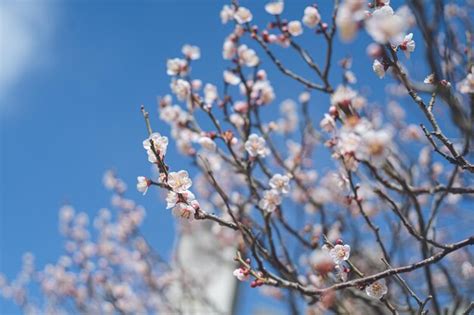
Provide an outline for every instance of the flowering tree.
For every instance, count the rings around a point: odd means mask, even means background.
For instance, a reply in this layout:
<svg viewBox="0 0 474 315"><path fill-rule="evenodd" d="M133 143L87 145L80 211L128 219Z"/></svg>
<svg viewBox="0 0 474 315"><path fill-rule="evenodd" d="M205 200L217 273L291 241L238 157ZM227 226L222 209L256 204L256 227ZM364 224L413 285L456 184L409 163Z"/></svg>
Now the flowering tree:
<svg viewBox="0 0 474 315"><path fill-rule="evenodd" d="M223 44L222 58L229 60L221 85L204 84L191 73L192 64L200 58L200 48L185 44L180 57L167 60L167 68L172 94L159 99L159 118L170 125L173 140L153 130L155 116L142 107L148 136L142 144L155 170L154 176L138 176L137 189L145 194L149 189L156 188L165 192L167 207L177 218L180 235L209 236L206 241L213 249L211 257L236 264L233 275L253 289L287 303L290 313L392 314L468 314L473 308L473 261L472 208L474 164L470 150L474 129L474 85L473 30L469 4L446 4L441 0L432 1L408 0L406 4L393 9L388 1L336 0L331 15L323 16L316 5L307 5L300 20L286 21L282 1L267 3L263 8L274 20L264 28L257 26L249 9L234 1L221 10L222 22L233 26ZM25 288L31 280L39 281L47 302L44 306L52 312L68 311L67 306L86 313L133 313L162 312L193 313L195 309L182 306L183 296L199 302L202 311L230 313L230 308L217 307L204 288L214 282L208 278L213 272L189 275L177 258L165 263L148 244L139 229L145 210L124 197L124 183L108 172L104 184L115 192L113 202L119 209L118 216L102 209L94 223L99 233L94 241L87 229L87 218L66 206L61 212L62 231L68 240L66 247L68 254L42 271L36 271L29 255L18 280L2 283L4 296L13 298L27 310L37 310L39 306L29 303ZM354 41L358 33L367 33L373 42L366 49L373 62L362 75L373 76L385 86L383 106L378 106L357 87L357 75L351 71L351 59L334 60L334 41ZM274 112L277 95L263 65L278 69L282 80L294 80L302 86L294 100L282 100L278 117ZM178 170L166 157L170 141L192 164L189 170ZM279 54L300 59L308 68L310 75L296 73L283 62ZM426 72L420 80L405 63L415 51L422 50L416 64L424 63ZM303 35L318 42L317 56L298 43ZM328 109L322 118L311 114L312 106ZM414 34L422 39L415 43Z"/></svg>

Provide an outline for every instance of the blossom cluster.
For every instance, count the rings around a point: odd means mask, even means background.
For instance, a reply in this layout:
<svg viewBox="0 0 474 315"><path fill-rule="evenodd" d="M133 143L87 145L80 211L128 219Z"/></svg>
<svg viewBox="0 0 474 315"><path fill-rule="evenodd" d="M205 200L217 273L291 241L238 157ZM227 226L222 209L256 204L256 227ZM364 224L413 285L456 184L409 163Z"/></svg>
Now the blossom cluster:
<svg viewBox="0 0 474 315"><path fill-rule="evenodd" d="M469 285L474 276L471 246L474 240L469 234L467 213L474 192L470 148L474 79L469 40L454 39L452 33L463 25L468 29L467 16L457 5L451 4L440 8L428 3L429 11L418 5L393 7L389 0L344 0L328 15L320 3L303 7L296 19L286 20L289 3L278 0L260 6L269 22L263 27L257 26L252 10L234 1L220 10L220 19L230 30L222 43L222 54L227 66L217 74L221 82L204 82L193 74L193 66L201 57L200 47L184 44L180 56L168 59L166 63L170 92L158 99L158 115L171 131L153 132L155 116L143 110L148 135L142 145L153 168L151 175L137 177L136 189L144 194L155 188L163 192L166 206L176 218L178 232L196 239L196 244L234 251L237 264L218 277L249 283L262 294L289 304L294 314L304 305L308 314L341 313L367 314L383 312L421 314L429 310L438 315L445 306L458 313L469 301ZM44 292L83 298L78 305L87 304L87 277L93 277L96 285L113 298L97 309L100 314L112 309L132 313L160 310L174 312L162 299L168 291L160 285L183 280L173 265L164 275L149 258L151 250L140 236L139 227L145 218L145 210L123 196L127 185L108 172L103 183L115 193L113 204L122 210L114 222L110 210L103 210L93 223L99 228L99 239L94 242L88 228L88 217L66 206L61 212L61 230L68 240L66 246L70 257L45 270ZM366 33L364 46L369 62L348 55L336 61L335 41L340 38L348 46L360 32ZM8 294L21 302L25 294L22 280L5 286ZM424 16L432 12L443 15L443 27L433 30ZM370 68L370 64L382 88L365 83L374 73L356 75L358 67ZM115 280L112 270L139 275L140 283L127 285L127 276ZM286 64L293 53L311 72L300 72ZM144 283L154 288L155 282L165 294L142 293L139 287ZM302 37L315 40L318 51L303 47ZM297 93L293 98L282 98L280 84ZM31 278L32 259L28 259L21 280ZM428 71L416 64L426 49ZM175 152L189 160L189 166L183 166L174 157ZM191 265L198 264L203 251L198 245L197 254ZM275 80L274 70L282 75L281 83ZM212 239L200 238L203 228ZM82 268L79 276L69 268Z"/></svg>

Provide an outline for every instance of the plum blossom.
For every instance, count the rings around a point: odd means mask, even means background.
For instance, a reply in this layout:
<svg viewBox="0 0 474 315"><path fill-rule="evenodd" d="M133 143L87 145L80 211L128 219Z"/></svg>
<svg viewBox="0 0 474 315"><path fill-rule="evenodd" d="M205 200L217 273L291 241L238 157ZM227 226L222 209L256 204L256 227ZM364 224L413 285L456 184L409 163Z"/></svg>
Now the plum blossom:
<svg viewBox="0 0 474 315"><path fill-rule="evenodd" d="M321 20L321 17L319 12L316 8L312 6L309 6L305 8L304 13L302 20L305 25L310 28L314 28L318 25Z"/></svg>
<svg viewBox="0 0 474 315"><path fill-rule="evenodd" d="M277 208L277 206L281 204L281 197L277 190L271 189L272 190L267 190L263 192L263 197L259 202L258 204L261 209L265 211L272 212Z"/></svg>
<svg viewBox="0 0 474 315"><path fill-rule="evenodd" d="M187 204L183 202L179 202L174 206L172 210L172 214L177 217L185 219L192 220L196 211L196 209L191 205Z"/></svg>
<svg viewBox="0 0 474 315"><path fill-rule="evenodd" d="M374 282L368 286L366 288L366 294L371 297L377 299L381 299L388 291L388 289L383 278Z"/></svg>
<svg viewBox="0 0 474 315"><path fill-rule="evenodd" d="M343 105L350 104L355 97L357 96L357 92L350 88L350 87L342 85L339 85L334 93L330 96L331 101L331 105Z"/></svg>
<svg viewBox="0 0 474 315"><path fill-rule="evenodd" d="M195 79L191 81L191 88L194 90L200 90L202 86L202 81L198 79Z"/></svg>
<svg viewBox="0 0 474 315"><path fill-rule="evenodd" d="M192 220L196 211L200 207L198 202L195 198L195 196L190 190L186 190L179 193L173 191L169 191L166 199L167 205L167 209L172 208L172 213L174 216Z"/></svg>
<svg viewBox="0 0 474 315"><path fill-rule="evenodd" d="M348 280L348 275L350 270L346 267L342 265L336 264L335 267L336 273L338 277L339 278L344 282Z"/></svg>
<svg viewBox="0 0 474 315"><path fill-rule="evenodd" d="M365 12L364 8L367 2L363 0L348 0L343 2L342 2L338 11L336 18L336 23L340 36L344 41L348 41L352 39L355 35L359 27L360 22L365 18Z"/></svg>
<svg viewBox="0 0 474 315"><path fill-rule="evenodd" d="M427 76L425 78L423 82L426 84L434 84L435 82L435 76L432 72L432 74L430 74Z"/></svg>
<svg viewBox="0 0 474 315"><path fill-rule="evenodd" d="M332 258L329 254L329 251L324 247L321 248L323 249L317 249L312 252L309 258L309 262L311 263L311 267L319 273L324 274L326 274L334 269L334 262Z"/></svg>
<svg viewBox="0 0 474 315"><path fill-rule="evenodd" d="M217 88L215 85L207 83L204 87L204 100L206 104L212 104L217 98L218 97Z"/></svg>
<svg viewBox="0 0 474 315"><path fill-rule="evenodd" d="M168 139L166 136L162 136L158 133L156 132L151 134L148 138L143 141L143 146L146 151L147 151L148 157L149 162L154 163L158 162L157 160L156 153L162 160L166 154L167 150L168 143ZM153 149L152 146L152 142L153 144Z"/></svg>
<svg viewBox="0 0 474 315"><path fill-rule="evenodd" d="M223 45L222 52L223 59L227 60L231 60L235 55L237 52L236 42L228 38L224 41Z"/></svg>
<svg viewBox="0 0 474 315"><path fill-rule="evenodd" d="M242 24L250 22L252 20L253 16L250 10L244 7L240 6L237 10L234 15L235 20L240 24Z"/></svg>
<svg viewBox="0 0 474 315"><path fill-rule="evenodd" d="M349 70L347 71L345 71L344 76L345 80L350 84L354 84L357 83L357 78L354 72L353 72Z"/></svg>
<svg viewBox="0 0 474 315"><path fill-rule="evenodd" d="M248 102L244 101L236 101L234 104L233 108L235 112L240 113L245 113L247 112L249 107Z"/></svg>
<svg viewBox="0 0 474 315"><path fill-rule="evenodd" d="M262 105L268 104L272 102L275 98L275 95L274 90L272 86L268 80L259 80L252 86L252 90L251 97L258 99L256 100L257 104Z"/></svg>
<svg viewBox="0 0 474 315"><path fill-rule="evenodd" d="M464 278L469 279L474 278L474 266L468 261L464 261L461 266L461 274L462 274Z"/></svg>
<svg viewBox="0 0 474 315"><path fill-rule="evenodd" d="M186 74L187 68L187 64L186 60L178 58L174 58L172 59L168 59L167 62L167 74L171 76L180 75Z"/></svg>
<svg viewBox="0 0 474 315"><path fill-rule="evenodd" d="M182 47L182 52L185 57L190 59L191 60L198 60L200 57L200 48L197 46L189 45L187 44Z"/></svg>
<svg viewBox="0 0 474 315"><path fill-rule="evenodd" d="M385 70L384 66L379 60L375 59L373 63L372 68L376 75L381 79L385 76Z"/></svg>
<svg viewBox="0 0 474 315"><path fill-rule="evenodd" d="M280 113L282 114L283 118L278 121L278 125L277 127L279 132L289 133L295 131L298 126L299 117L298 116L296 104L292 99L286 99L281 103L280 108Z"/></svg>
<svg viewBox="0 0 474 315"><path fill-rule="evenodd" d="M284 2L281 0L276 0L278 1L273 1L266 4L265 7L265 11L270 14L273 15L279 15L283 12L284 8Z"/></svg>
<svg viewBox="0 0 474 315"><path fill-rule="evenodd" d="M74 208L68 205L67 205L60 207L59 215L61 223L67 223L71 222L74 217L75 213L75 212Z"/></svg>
<svg viewBox="0 0 474 315"><path fill-rule="evenodd" d="M299 96L298 101L301 103L305 103L309 102L310 98L311 98L311 94L308 92L302 92Z"/></svg>
<svg viewBox="0 0 474 315"><path fill-rule="evenodd" d="M234 19L234 14L235 13L232 7L228 5L224 5L220 12L220 16L222 24L225 24Z"/></svg>
<svg viewBox="0 0 474 315"><path fill-rule="evenodd" d="M184 170L181 170L177 172L170 172L168 175L168 185L172 188L174 192L179 193L185 192L187 190L191 187L192 183L191 179L189 177L188 172Z"/></svg>
<svg viewBox="0 0 474 315"><path fill-rule="evenodd" d="M149 186L151 185L151 181L145 177L143 176L138 176L137 179L137 189L138 191L143 193L143 195L145 195L147 191Z"/></svg>
<svg viewBox="0 0 474 315"><path fill-rule="evenodd" d="M363 132L361 146L357 152L359 159L370 160L374 166L382 166L385 161L390 153L390 151L393 135L391 131L384 129L376 131L370 130L364 133Z"/></svg>
<svg viewBox="0 0 474 315"><path fill-rule="evenodd" d="M467 94L473 94L474 92L474 66L472 67L471 68L471 72L467 74L466 78L457 84L457 89L458 89L460 93Z"/></svg>
<svg viewBox="0 0 474 315"><path fill-rule="evenodd" d="M372 43L367 46L366 51L367 55L372 58L378 58L382 56L383 52L381 45L376 43Z"/></svg>
<svg viewBox="0 0 474 315"><path fill-rule="evenodd" d="M114 172L110 170L108 170L104 173L103 177L103 181L102 179L103 184L108 190L112 190L116 188L117 184L117 179Z"/></svg>
<svg viewBox="0 0 474 315"><path fill-rule="evenodd" d="M198 142L201 146L203 148L210 151L215 151L216 147L216 143L211 138L204 136L199 138Z"/></svg>
<svg viewBox="0 0 474 315"><path fill-rule="evenodd" d="M413 33L410 33L406 35L403 40L399 46L401 50L405 52L406 56L409 57L411 52L412 53L415 49L415 41L411 38L413 38Z"/></svg>
<svg viewBox="0 0 474 315"><path fill-rule="evenodd" d="M269 183L270 187L278 192L283 194L287 194L288 193L290 188L289 183L290 179L287 175L276 174L270 179Z"/></svg>
<svg viewBox="0 0 474 315"><path fill-rule="evenodd" d="M253 67L259 64L259 59L256 53L253 49L248 48L248 46L244 44L245 45L240 45L238 48L237 53L239 57L239 63L244 64L249 67Z"/></svg>
<svg viewBox="0 0 474 315"><path fill-rule="evenodd" d="M191 86L189 82L185 80L181 79L177 79L172 81L170 86L172 91L177 97L178 99L182 101L186 101L190 97L191 91Z"/></svg>
<svg viewBox="0 0 474 315"><path fill-rule="evenodd" d="M237 75L230 71L225 70L223 73L223 76L224 80L227 84L234 85L238 85L241 81L241 80Z"/></svg>
<svg viewBox="0 0 474 315"><path fill-rule="evenodd" d="M244 269L242 268L238 268L233 271L233 275L240 281L247 281L250 277L249 273Z"/></svg>
<svg viewBox="0 0 474 315"><path fill-rule="evenodd" d="M376 42L381 44L385 44L389 42L393 45L396 46L403 41L404 35L405 30L407 26L403 18L398 15L394 13L393 9L388 5L384 5L374 10L371 15L366 22L366 29L369 34Z"/></svg>
<svg viewBox="0 0 474 315"><path fill-rule="evenodd" d="M160 119L161 119L166 122L172 124L170 123L185 122L187 119L187 113L183 111L179 105L175 105L171 106L167 106L162 108L160 108Z"/></svg>
<svg viewBox="0 0 474 315"><path fill-rule="evenodd" d="M245 120L244 119L240 114L234 113L232 114L231 114L229 118L230 122L236 126L236 127L240 128L245 124Z"/></svg>
<svg viewBox="0 0 474 315"><path fill-rule="evenodd" d="M289 33L293 36L298 36L302 34L303 33L303 29L300 21L290 21L287 26L288 30Z"/></svg>
<svg viewBox="0 0 474 315"><path fill-rule="evenodd" d="M320 126L324 131L329 132L333 131L334 130L336 126L336 122L334 118L330 115L329 114L325 114L323 119L322 120L321 119Z"/></svg>
<svg viewBox="0 0 474 315"><path fill-rule="evenodd" d="M330 256L331 256L336 264L339 264L349 259L351 249L349 245L345 245L337 244L329 251Z"/></svg>
<svg viewBox="0 0 474 315"><path fill-rule="evenodd" d="M185 191L180 193L176 193L173 191L169 191L166 198L167 205L166 209L169 209L174 207L177 203L181 202L188 203L188 204L194 200L195 200L195 196L191 191L187 190Z"/></svg>
<svg viewBox="0 0 474 315"><path fill-rule="evenodd" d="M407 6L406 4L401 6L397 9L395 14L396 14L402 18L406 24L408 29L409 28L414 27L416 24L416 18L408 5ZM390 3L386 3L387 5Z"/></svg>
<svg viewBox="0 0 474 315"><path fill-rule="evenodd" d="M259 156L261 157L265 157L269 152L268 148L266 146L266 142L264 138L260 137L256 134L251 134L248 139L245 143L245 148L248 153L251 157L255 157Z"/></svg>

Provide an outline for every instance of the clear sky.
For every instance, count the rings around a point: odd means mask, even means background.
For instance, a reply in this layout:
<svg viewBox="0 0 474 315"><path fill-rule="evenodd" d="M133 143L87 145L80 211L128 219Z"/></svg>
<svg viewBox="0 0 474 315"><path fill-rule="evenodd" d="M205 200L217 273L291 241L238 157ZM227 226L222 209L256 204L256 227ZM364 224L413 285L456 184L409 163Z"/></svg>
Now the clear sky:
<svg viewBox="0 0 474 315"><path fill-rule="evenodd" d="M115 1L61 0L17 1L1 0L0 64L4 71L0 76L0 268L10 279L19 271L22 254L26 251L34 252L39 266L55 261L62 251L62 244L58 229L58 209L64 201L73 204L77 210L86 212L92 217L100 208L109 206L110 194L102 187L102 174L109 168L114 168L130 187L129 195L148 209L144 230L154 245L165 254L169 251L172 240L171 217L153 193L144 197L135 191L136 175L149 174L150 168L141 144L146 135L144 124L139 111L140 104L146 104L152 113L156 113L156 97L169 92L169 79L165 70L166 58L180 55L181 46L186 43L201 46L202 59L193 67L194 76L206 82L219 82L226 64L221 55L222 43L232 26L221 26L219 13L224 1ZM358 86L363 86L367 95L371 96L384 93L371 84L377 80L371 69L371 62L365 54L367 36L360 36L356 45L337 45L336 61L351 54L354 58L353 72L366 74L359 78ZM296 98L302 87L278 75L278 81L272 80L279 101L289 97ZM285 17L301 20L306 1L287 1ZM242 2L253 10L255 18L262 26L272 18L263 11L264 1ZM177 168L188 164L170 146L170 156ZM18 309L0 299L0 313L15 313ZM328 107L324 97L319 108L313 109L317 122ZM323 55L323 50L313 42L308 48L320 59ZM324 19L328 19L328 1L319 1ZM154 127L167 134L167 128L153 116ZM272 78L278 71L267 61L264 66ZM290 61L289 65L295 69L303 69L300 63ZM337 84L341 80L333 75L332 82ZM384 101L383 95L378 101Z"/></svg>

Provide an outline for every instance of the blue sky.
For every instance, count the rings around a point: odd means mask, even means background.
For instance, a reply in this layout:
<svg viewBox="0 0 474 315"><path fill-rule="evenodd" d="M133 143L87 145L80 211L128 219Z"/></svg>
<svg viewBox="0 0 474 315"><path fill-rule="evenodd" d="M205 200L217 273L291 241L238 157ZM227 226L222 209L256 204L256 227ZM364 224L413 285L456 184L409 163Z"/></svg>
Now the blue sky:
<svg viewBox="0 0 474 315"><path fill-rule="evenodd" d="M227 63L221 57L222 42L232 27L220 25L219 13L224 1L28 1L10 2L2 1L2 6L15 9L18 25L0 21L3 34L9 35L0 39L1 64L11 63L13 74L2 81L0 99L0 268L10 279L18 272L22 254L28 250L35 253L39 267L53 261L60 255L62 243L58 231L58 209L62 203L69 202L79 211L86 211L91 217L101 208L109 205L110 195L102 186L102 174L109 168L114 168L130 187L129 195L148 209L144 232L161 252L168 252L172 241L171 218L153 193L144 197L134 190L137 175L149 174L150 168L141 144L146 134L144 123L139 111L140 105L145 104L152 114L156 113L156 96L168 93L169 80L165 70L166 58L180 55L181 46L186 43L201 46L202 59L193 67L193 74L206 82L218 82ZM371 62L365 54L366 36L362 35L355 45L336 45L335 61L350 54L354 57L354 72L368 74L359 77L359 86L366 86L367 94L384 102L383 91L368 87L377 79L371 71ZM279 102L288 97L295 97L303 90L300 86L286 79L273 80ZM262 25L271 19L263 10L264 1L244 2L253 9L256 20ZM285 10L287 18L300 19L306 2L292 0ZM6 48L20 41L25 43L13 58L6 53ZM170 148L170 159L174 160L177 168L189 165ZM323 97L319 108L313 109L317 122L328 107ZM0 299L0 311L14 314L18 309ZM310 41L309 50L321 57L323 52L318 44ZM154 115L154 128L166 133L167 129ZM264 65L271 78L278 71L267 61ZM288 60L290 66L305 73L302 64ZM15 32L22 21L30 25L21 32ZM328 18L328 7L322 4L323 17ZM332 83L340 82L338 77L332 76ZM420 70L419 77L426 75Z"/></svg>

